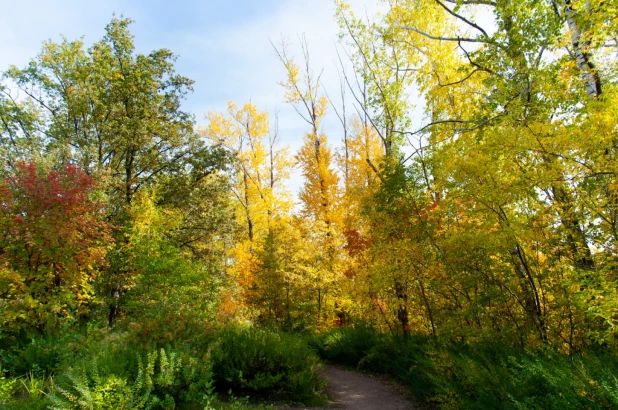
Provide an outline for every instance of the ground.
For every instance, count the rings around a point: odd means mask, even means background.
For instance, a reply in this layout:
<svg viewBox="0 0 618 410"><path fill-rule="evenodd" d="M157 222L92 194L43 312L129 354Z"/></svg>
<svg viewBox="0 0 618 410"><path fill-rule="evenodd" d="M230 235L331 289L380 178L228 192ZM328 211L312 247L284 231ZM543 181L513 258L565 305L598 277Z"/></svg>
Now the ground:
<svg viewBox="0 0 618 410"><path fill-rule="evenodd" d="M323 369L323 376L328 381L331 400L326 408L350 410L404 410L415 409L415 407L409 399L401 390L383 378L359 373L354 371L346 370L330 365L325 365ZM318 410L318 408L297 408L293 410Z"/></svg>

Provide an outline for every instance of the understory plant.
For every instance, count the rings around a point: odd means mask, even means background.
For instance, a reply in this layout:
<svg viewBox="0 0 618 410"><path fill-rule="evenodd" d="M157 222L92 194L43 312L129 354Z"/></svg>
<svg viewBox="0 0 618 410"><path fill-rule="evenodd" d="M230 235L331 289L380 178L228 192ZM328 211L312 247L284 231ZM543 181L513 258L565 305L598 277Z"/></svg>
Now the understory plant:
<svg viewBox="0 0 618 410"><path fill-rule="evenodd" d="M316 372L319 361L317 356L299 336L277 333L253 327L230 327L220 331L218 340L212 353L214 374L217 381L222 387L231 389L235 393L250 393L281 398L292 398L297 401L306 401L316 397L320 389L320 380Z"/></svg>

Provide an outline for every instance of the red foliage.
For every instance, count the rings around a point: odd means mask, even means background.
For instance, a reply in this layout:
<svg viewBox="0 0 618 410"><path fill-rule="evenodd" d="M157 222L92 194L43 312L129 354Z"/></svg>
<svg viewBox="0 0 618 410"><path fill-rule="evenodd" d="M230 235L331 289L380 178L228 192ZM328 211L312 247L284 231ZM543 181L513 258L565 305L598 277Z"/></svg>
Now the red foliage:
<svg viewBox="0 0 618 410"><path fill-rule="evenodd" d="M346 238L346 244L344 247L348 252L351 257L354 257L363 252L363 251L371 246L371 243L369 239L363 236L359 230L353 228L343 231Z"/></svg>
<svg viewBox="0 0 618 410"><path fill-rule="evenodd" d="M14 291L8 295L8 300L21 301L28 300L31 306L21 307L37 310L35 322L49 319L49 308L54 312L54 316L71 315L70 311L81 308L89 298L91 282L105 262L106 251L111 243L110 226L103 221L102 202L92 199L95 185L93 179L76 166L66 165L61 170L44 172L33 163L19 163L14 174L0 183L0 232L0 262L13 272L8 285L6 273L0 280ZM19 310L18 303L13 308Z"/></svg>

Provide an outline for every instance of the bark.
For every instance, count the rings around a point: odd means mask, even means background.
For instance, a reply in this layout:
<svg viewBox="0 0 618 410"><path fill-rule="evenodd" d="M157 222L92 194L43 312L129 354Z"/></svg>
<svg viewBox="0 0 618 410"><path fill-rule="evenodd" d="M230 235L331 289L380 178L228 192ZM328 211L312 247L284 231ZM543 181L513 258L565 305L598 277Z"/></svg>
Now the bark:
<svg viewBox="0 0 618 410"><path fill-rule="evenodd" d="M525 303L524 308L532 320L539 333L540 338L544 343L548 343L547 331L539 293L524 253L521 247L517 244L510 252L513 262L516 274L520 279L525 296Z"/></svg>
<svg viewBox="0 0 618 410"><path fill-rule="evenodd" d="M111 291L112 302L110 305L108 320L108 324L111 328L117 319L119 312L120 285L116 285Z"/></svg>
<svg viewBox="0 0 618 410"><path fill-rule="evenodd" d="M577 217L574 213L573 205L570 196L565 189L557 186L553 186L552 191L554 199L558 206L558 211L561 222L567 232L567 239L574 261L575 266L580 269L587 270L595 270L595 264L586 236Z"/></svg>
<svg viewBox="0 0 618 410"><path fill-rule="evenodd" d="M399 303L397 311L397 317L401 325L402 330L404 337L408 338L407 337L409 333L409 314L407 304L408 306L408 291L407 286L396 280L395 285L395 291L396 295L399 300Z"/></svg>
<svg viewBox="0 0 618 410"><path fill-rule="evenodd" d="M249 201L248 190L248 178L247 173L243 171L244 192L245 194L245 207L246 211L247 221L248 236L250 241L253 241L253 223L249 209L249 205L250 205Z"/></svg>
<svg viewBox="0 0 618 410"><path fill-rule="evenodd" d="M594 98L598 98L602 93L602 83L598 72L593 61L592 55L590 51L590 42L585 39L585 34L583 29L577 20L577 14L573 7L572 0L564 0L563 5L564 17L568 26L575 57L575 61L582 74L585 90L589 97ZM590 12L588 3L586 12Z"/></svg>

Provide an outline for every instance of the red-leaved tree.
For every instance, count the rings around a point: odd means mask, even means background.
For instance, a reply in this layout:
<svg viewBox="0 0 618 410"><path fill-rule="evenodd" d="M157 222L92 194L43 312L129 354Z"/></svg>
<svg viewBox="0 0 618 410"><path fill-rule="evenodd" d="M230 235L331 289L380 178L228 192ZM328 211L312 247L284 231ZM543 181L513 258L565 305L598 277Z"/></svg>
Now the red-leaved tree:
<svg viewBox="0 0 618 410"><path fill-rule="evenodd" d="M45 330L48 326L76 318L86 313L93 296L92 282L104 267L106 253L112 243L109 225L103 220L102 201L94 199L94 181L81 170L71 164L55 171L44 170L33 163L19 163L13 174L0 182L0 322L4 328Z"/></svg>

